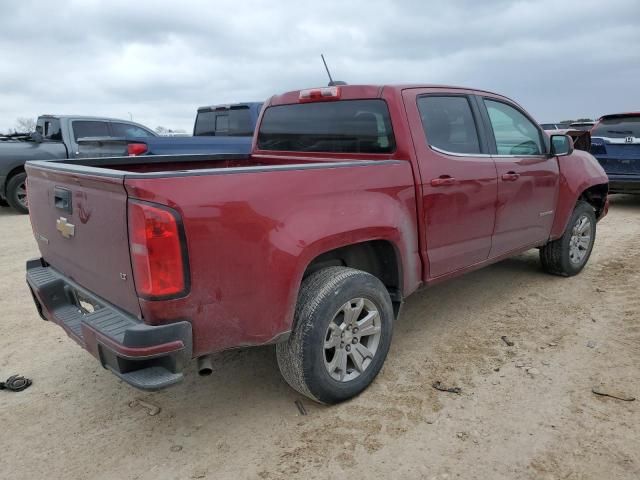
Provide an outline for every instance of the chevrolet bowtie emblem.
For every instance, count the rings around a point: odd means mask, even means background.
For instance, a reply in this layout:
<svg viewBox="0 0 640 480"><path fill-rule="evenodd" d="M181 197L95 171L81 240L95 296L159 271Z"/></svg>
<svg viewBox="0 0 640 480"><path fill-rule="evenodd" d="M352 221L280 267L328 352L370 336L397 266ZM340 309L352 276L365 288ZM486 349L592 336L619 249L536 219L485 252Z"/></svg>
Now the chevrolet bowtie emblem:
<svg viewBox="0 0 640 480"><path fill-rule="evenodd" d="M56 222L56 229L61 233L63 237L68 238L74 236L75 232L75 225L69 223L65 217L60 217Z"/></svg>

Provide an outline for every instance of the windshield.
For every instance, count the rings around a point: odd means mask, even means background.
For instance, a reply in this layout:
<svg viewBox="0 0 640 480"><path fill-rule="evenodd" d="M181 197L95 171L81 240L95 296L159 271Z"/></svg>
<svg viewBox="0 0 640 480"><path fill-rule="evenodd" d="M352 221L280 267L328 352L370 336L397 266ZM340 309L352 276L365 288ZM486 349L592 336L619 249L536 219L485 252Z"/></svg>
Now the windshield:
<svg viewBox="0 0 640 480"><path fill-rule="evenodd" d="M602 119L591 132L592 137L620 138L633 137L640 138L640 115L634 116L611 118Z"/></svg>
<svg viewBox="0 0 640 480"><path fill-rule="evenodd" d="M356 153L389 153L395 150L395 142L386 102L377 99L373 100L355 100L331 102L322 102L286 105L271 107L265 111L258 135L258 148L268 150Z"/></svg>
<svg viewBox="0 0 640 480"><path fill-rule="evenodd" d="M197 114L194 131L194 135L199 136L253 136L253 124L249 107L247 106L240 107L222 108L210 110L200 110Z"/></svg>

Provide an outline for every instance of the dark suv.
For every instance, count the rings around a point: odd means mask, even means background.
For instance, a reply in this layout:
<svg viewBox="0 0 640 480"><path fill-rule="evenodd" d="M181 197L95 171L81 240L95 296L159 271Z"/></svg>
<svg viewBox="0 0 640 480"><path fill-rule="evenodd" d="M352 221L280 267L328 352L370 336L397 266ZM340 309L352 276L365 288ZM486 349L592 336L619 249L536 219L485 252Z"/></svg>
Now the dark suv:
<svg viewBox="0 0 640 480"><path fill-rule="evenodd" d="M633 113L621 113L602 116L591 132L592 141L591 152L600 163L609 177L610 185L610 193L631 193L640 194L640 112Z"/></svg>

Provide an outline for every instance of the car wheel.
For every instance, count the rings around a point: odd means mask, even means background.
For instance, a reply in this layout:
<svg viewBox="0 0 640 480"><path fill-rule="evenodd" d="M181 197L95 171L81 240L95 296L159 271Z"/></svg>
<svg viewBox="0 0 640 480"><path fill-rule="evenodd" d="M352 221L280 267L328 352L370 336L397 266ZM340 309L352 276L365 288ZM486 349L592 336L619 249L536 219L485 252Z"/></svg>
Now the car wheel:
<svg viewBox="0 0 640 480"><path fill-rule="evenodd" d="M278 364L283 377L295 390L320 403L333 404L349 399L364 390L374 379L382 367L388 352L391 340L394 314L388 291L379 279L369 273L345 267L330 267L315 272L303 280L296 308L294 330L287 341L276 346Z"/></svg>
<svg viewBox="0 0 640 480"><path fill-rule="evenodd" d="M28 204L26 186L26 181L27 175L23 171L11 177L7 184L7 201L12 208L19 212L24 214L28 213Z"/></svg>
<svg viewBox="0 0 640 480"><path fill-rule="evenodd" d="M562 237L549 243L540 249L540 257L543 268L549 273L562 276L572 276L577 274L584 268L590 256L595 240L597 223L593 207L584 201L579 201L574 210L564 233Z"/></svg>

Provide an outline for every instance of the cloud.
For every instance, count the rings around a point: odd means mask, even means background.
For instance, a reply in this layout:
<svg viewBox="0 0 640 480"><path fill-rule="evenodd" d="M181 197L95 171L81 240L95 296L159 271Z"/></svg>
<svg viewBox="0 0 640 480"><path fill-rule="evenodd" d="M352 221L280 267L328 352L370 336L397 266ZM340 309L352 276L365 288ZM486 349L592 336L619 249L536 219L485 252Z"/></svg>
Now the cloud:
<svg viewBox="0 0 640 480"><path fill-rule="evenodd" d="M128 117L152 127L159 125L190 130L198 105L258 100L287 90L325 84L327 79L318 54L325 52L335 77L353 83L446 83L494 90L516 99L541 122L639 109L640 47L640 4L636 0L584 1L461 1L443 2L409 1L294 2L238 1L67 1L51 2L24 1L2 11L0 31L0 131L13 126L16 118L44 113L68 113Z"/></svg>

